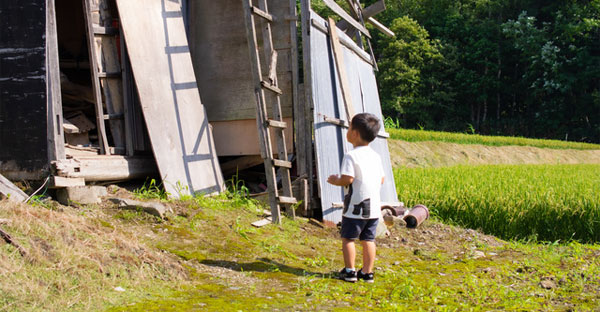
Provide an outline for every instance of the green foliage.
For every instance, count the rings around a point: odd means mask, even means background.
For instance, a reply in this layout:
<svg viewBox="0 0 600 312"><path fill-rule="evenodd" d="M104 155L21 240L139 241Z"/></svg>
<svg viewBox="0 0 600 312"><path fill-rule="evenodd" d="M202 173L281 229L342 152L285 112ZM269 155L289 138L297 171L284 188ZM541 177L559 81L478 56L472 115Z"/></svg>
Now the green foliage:
<svg viewBox="0 0 600 312"><path fill-rule="evenodd" d="M431 97L424 97L424 90L430 90L432 86L429 78L435 63L443 62L443 57L439 50L440 42L430 39L427 31L411 18L405 16L393 20L390 29L396 33L396 37L383 39L384 48L382 49L379 63L380 69L378 77L381 88L381 95L383 99L383 109L386 114L395 117L406 116L412 116L413 122L428 121L428 115L422 108L429 106ZM408 123L412 120L403 120Z"/></svg>
<svg viewBox="0 0 600 312"><path fill-rule="evenodd" d="M496 136L485 136L476 134L472 134L445 132L419 130L405 129L397 128L392 120L389 123L392 127L388 127L388 122L386 118L386 129L390 134L390 138L400 140L412 142L429 141L437 141L462 144L479 144L493 146L508 146L512 145L521 146L529 146L542 148L563 149L592 150L600 150L600 144L583 143L552 140L546 140L518 137Z"/></svg>
<svg viewBox="0 0 600 312"><path fill-rule="evenodd" d="M588 242L600 242L600 193L598 189L600 185L600 165L528 165L510 166L501 165L468 167L464 166L439 168L395 170L399 198L410 206L419 203L424 204L430 208L432 214L444 220L451 220L461 225L477 229L505 238L528 238L533 237L545 241L567 241L573 239Z"/></svg>
<svg viewBox="0 0 600 312"><path fill-rule="evenodd" d="M155 179L150 179L150 181L145 181L142 187L134 190L133 193L135 196L141 199L153 199L168 200L170 195L162 186L162 182L158 185Z"/></svg>
<svg viewBox="0 0 600 312"><path fill-rule="evenodd" d="M396 31L396 39L390 39L373 30L375 52L382 70L377 74L385 115L400 119L402 127L415 128L419 125L428 129L451 131L464 131L465 124L471 124L476 133L548 138L600 143L600 56L598 49L600 26L600 6L597 1L551 1L543 2L531 0L514 1L450 0L386 0L387 10L376 18ZM376 1L368 0L365 6Z"/></svg>

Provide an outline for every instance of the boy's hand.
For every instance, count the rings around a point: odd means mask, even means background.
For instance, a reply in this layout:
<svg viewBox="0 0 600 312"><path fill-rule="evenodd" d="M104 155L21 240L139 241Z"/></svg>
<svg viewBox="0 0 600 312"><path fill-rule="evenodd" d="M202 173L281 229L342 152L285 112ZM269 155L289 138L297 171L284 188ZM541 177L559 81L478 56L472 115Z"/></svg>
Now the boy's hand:
<svg viewBox="0 0 600 312"><path fill-rule="evenodd" d="M339 186L343 186L344 187L349 185L353 183L354 178L350 176L344 175L340 176L336 175L330 175L327 180L327 182L333 185Z"/></svg>
<svg viewBox="0 0 600 312"><path fill-rule="evenodd" d="M328 176L327 182L333 185L337 185L337 182L339 178L339 176L335 174Z"/></svg>

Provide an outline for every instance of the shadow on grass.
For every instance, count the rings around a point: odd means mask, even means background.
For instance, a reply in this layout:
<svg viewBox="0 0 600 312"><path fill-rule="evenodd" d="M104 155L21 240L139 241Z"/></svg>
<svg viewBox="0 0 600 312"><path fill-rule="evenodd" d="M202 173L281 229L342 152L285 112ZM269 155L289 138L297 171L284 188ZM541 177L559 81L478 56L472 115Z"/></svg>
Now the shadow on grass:
<svg viewBox="0 0 600 312"><path fill-rule="evenodd" d="M225 268L237 271L272 272L282 272L300 276L311 276L319 278L337 278L336 273L332 272L324 273L307 271L303 269L289 266L267 258L259 258L258 261L243 263L225 260L211 260L207 259L199 262L205 265Z"/></svg>

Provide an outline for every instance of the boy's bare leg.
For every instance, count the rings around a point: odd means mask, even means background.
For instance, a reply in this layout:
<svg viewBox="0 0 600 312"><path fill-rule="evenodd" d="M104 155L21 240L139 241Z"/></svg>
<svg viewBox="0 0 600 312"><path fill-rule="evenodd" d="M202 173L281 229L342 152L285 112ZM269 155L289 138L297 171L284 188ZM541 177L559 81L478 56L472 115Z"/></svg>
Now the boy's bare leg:
<svg viewBox="0 0 600 312"><path fill-rule="evenodd" d="M376 254L376 246L374 241L361 241L361 243L363 250L363 267L362 272L365 273L373 273L374 262Z"/></svg>
<svg viewBox="0 0 600 312"><path fill-rule="evenodd" d="M342 247L344 259L345 267L348 268L354 268L355 262L355 256L356 254L354 241L349 239L343 238L342 239Z"/></svg>

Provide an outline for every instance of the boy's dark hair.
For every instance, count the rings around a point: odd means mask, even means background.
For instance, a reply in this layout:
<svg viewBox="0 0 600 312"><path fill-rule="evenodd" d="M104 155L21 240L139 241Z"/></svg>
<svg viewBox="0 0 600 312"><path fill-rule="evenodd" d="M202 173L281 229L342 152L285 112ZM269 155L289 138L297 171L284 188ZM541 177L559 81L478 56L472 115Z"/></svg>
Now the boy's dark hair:
<svg viewBox="0 0 600 312"><path fill-rule="evenodd" d="M351 127L359 132L361 139L368 142L372 142L376 137L379 132L380 128L380 121L375 115L368 113L361 113L353 116L351 123Z"/></svg>

